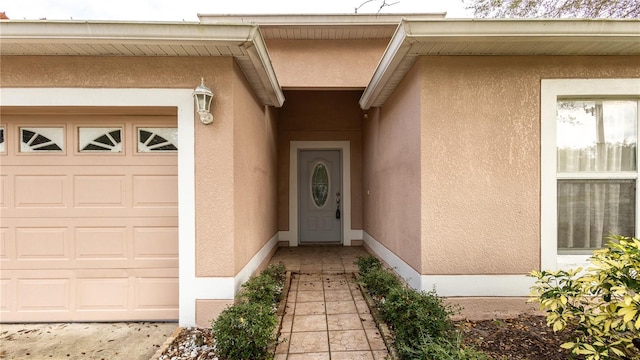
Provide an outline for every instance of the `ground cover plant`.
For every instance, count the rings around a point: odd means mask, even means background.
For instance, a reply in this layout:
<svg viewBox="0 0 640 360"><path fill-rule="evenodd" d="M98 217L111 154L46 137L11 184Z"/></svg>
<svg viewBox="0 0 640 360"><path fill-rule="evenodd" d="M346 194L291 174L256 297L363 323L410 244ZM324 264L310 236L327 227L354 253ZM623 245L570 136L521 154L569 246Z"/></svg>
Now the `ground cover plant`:
<svg viewBox="0 0 640 360"><path fill-rule="evenodd" d="M539 302L541 310L545 310L547 323L556 332L562 331L569 327L574 333L572 339L560 345L575 355L583 355L587 360L610 359L640 359L640 240L621 236L613 236L604 249L594 251L590 261L593 265L585 271L581 269L566 271L535 271L530 274L537 279L531 295L533 301Z"/></svg>
<svg viewBox="0 0 640 360"><path fill-rule="evenodd" d="M389 326L394 336L394 344L400 359L415 359L464 360L473 360L488 359L485 355L462 343L461 335L456 329L450 316L456 311L450 306L445 305L443 299L437 296L436 291L426 292L419 292L405 286L394 273L384 267L376 257L360 257L356 262L359 268L361 283L371 295L384 320Z"/></svg>
<svg viewBox="0 0 640 360"><path fill-rule="evenodd" d="M281 299L285 278L285 266L281 265L271 265L259 275L252 277L242 285L242 289L238 297L239 302L225 309L212 324L212 330L215 341L215 353L221 360L245 360L268 359L273 358L273 351L277 342L278 335L276 329L278 323L277 314L277 305Z"/></svg>

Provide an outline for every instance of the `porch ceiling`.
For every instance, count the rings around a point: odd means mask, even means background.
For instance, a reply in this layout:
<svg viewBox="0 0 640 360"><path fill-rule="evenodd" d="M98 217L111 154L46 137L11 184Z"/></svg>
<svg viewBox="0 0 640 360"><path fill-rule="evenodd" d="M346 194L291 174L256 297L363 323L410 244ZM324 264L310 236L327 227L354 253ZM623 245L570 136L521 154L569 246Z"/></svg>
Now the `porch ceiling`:
<svg viewBox="0 0 640 360"><path fill-rule="evenodd" d="M209 25L196 23L122 22L56 21L0 21L0 55L93 56L230 56L234 57L259 98L266 105L282 107L284 97L271 64L262 35L257 25L247 24L221 25Z"/></svg>
<svg viewBox="0 0 640 360"><path fill-rule="evenodd" d="M576 55L580 56L597 55L640 55L640 20L551 20L547 19L533 20L434 20L426 21L402 20L360 101L361 108L366 109L382 106L404 77L419 56L462 56L466 55L497 56L538 55L557 56Z"/></svg>

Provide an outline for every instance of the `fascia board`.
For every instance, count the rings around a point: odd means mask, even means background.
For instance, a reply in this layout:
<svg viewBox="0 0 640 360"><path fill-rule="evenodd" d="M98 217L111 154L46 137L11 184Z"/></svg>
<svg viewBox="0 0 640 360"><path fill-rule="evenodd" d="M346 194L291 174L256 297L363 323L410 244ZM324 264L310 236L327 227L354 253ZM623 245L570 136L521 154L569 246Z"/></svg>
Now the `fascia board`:
<svg viewBox="0 0 640 360"><path fill-rule="evenodd" d="M205 25L198 23L117 22L109 22L39 21L11 21L0 21L0 40L5 43L11 42L38 43L74 42L91 43L156 43L160 44L181 43L200 43L213 44L217 43L229 45L242 44L250 38L254 25L246 24L224 25Z"/></svg>
<svg viewBox="0 0 640 360"><path fill-rule="evenodd" d="M406 20L405 25L409 30L414 38L418 39L427 38L431 39L440 37L447 38L501 38L505 37L530 38L537 38L544 39L550 37L576 38L585 37L640 37L640 20L634 19L619 20L603 19L573 19L569 20L555 19L474 19L472 20L434 20L428 21Z"/></svg>
<svg viewBox="0 0 640 360"><path fill-rule="evenodd" d="M404 77L408 66L399 66L406 62L414 62L420 53L411 49L417 44L444 42L522 42L542 42L565 41L583 43L595 40L612 42L625 41L635 45L640 44L640 20L634 19L617 20L605 19L600 20L586 19L571 20L547 19L532 19L528 20L516 19L488 19L431 20L425 21L408 19L402 21L387 48L360 100L360 107L365 110L373 106L380 106L387 100L379 97L391 79ZM404 73L396 73L399 67Z"/></svg>
<svg viewBox="0 0 640 360"><path fill-rule="evenodd" d="M0 21L0 41L4 44L14 43L47 44L63 43L68 44L143 44L166 45L170 44L181 45L219 45L236 47L249 57L256 73L258 73L261 83L251 85L263 87L269 98L261 100L267 105L282 107L284 97L273 68L262 36L257 25L251 24L215 24L160 22L110 22L66 21L12 21Z"/></svg>
<svg viewBox="0 0 640 360"><path fill-rule="evenodd" d="M251 41L245 43L245 48L249 58L257 72L262 84L267 91L267 94L269 98L265 103L271 106L280 107L283 105L285 98L278 81L269 56L265 43L258 26L255 26L252 33Z"/></svg>
<svg viewBox="0 0 640 360"><path fill-rule="evenodd" d="M405 57L409 52L411 48L411 44L409 40L406 25L406 21L403 20L398 27L384 53L369 83L365 89L359 101L360 107L364 110L371 108L388 81Z"/></svg>

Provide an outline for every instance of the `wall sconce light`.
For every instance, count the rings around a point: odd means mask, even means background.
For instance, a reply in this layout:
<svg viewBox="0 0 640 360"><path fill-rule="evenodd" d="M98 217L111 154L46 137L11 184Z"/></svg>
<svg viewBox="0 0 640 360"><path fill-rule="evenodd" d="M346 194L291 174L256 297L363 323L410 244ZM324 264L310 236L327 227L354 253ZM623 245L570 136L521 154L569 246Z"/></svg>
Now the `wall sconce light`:
<svg viewBox="0 0 640 360"><path fill-rule="evenodd" d="M199 115L200 119L203 124L211 124L213 121L213 117L210 111L210 107L214 94L209 88L204 85L204 80L205 79L201 78L201 84L194 90L193 94L197 111Z"/></svg>

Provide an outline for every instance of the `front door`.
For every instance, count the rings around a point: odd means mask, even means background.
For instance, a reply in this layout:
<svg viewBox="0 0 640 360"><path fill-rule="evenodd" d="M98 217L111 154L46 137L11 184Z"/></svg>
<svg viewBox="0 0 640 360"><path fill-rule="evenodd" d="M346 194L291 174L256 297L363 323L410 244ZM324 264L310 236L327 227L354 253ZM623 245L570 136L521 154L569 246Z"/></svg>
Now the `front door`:
<svg viewBox="0 0 640 360"><path fill-rule="evenodd" d="M299 198L299 219L300 243L342 243L342 220L343 216L341 203L342 197L341 178L341 154L339 150L305 150L299 152L298 180Z"/></svg>

